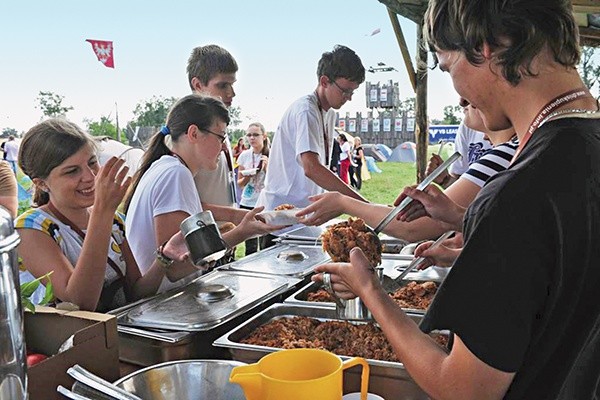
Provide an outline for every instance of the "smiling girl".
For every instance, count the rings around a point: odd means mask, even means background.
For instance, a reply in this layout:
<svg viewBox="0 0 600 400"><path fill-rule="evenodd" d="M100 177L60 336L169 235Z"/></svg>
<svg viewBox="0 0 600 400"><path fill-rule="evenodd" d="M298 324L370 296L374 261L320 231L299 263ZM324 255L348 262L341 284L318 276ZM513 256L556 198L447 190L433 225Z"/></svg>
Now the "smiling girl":
<svg viewBox="0 0 600 400"><path fill-rule="evenodd" d="M21 238L18 251L27 272L35 277L40 277L52 271L51 279L56 297L61 301L71 302L86 310L105 311L119 307L129 302L155 293L166 271L156 262L150 261L147 266L148 274L142 277L126 240L123 220L116 210L130 183L123 160L113 157L103 167L99 167L94 139L74 124L62 119L50 119L31 128L25 135L20 148L19 161L20 167L32 180L35 185L34 201L38 207L25 212L16 219L15 226ZM182 235L178 234L163 248L168 257L183 259L186 250Z"/></svg>

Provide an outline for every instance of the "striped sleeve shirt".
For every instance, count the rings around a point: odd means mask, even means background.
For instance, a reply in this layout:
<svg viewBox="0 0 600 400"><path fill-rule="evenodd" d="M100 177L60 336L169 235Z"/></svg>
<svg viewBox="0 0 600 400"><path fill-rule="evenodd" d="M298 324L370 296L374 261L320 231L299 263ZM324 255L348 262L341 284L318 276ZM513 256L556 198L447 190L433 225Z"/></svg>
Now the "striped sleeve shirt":
<svg viewBox="0 0 600 400"><path fill-rule="evenodd" d="M469 166L469 169L460 177L467 179L480 187L483 187L487 180L496 174L507 169L515 153L519 143L517 137L509 141L501 144L489 150L480 158Z"/></svg>

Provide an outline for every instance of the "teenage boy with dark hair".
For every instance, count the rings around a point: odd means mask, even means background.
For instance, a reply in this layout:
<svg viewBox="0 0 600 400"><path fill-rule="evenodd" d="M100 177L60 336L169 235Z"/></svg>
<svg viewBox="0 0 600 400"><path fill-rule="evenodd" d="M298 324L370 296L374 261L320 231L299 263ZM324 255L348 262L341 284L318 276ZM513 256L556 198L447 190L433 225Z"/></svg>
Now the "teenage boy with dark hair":
<svg viewBox="0 0 600 400"><path fill-rule="evenodd" d="M295 101L285 112L274 136L271 149L270 164L264 187L257 203L269 211L282 204L291 204L297 207L306 207L309 203L308 197L321 193L326 190L339 192L360 200L367 201L345 183L329 168L334 138L335 111L351 99L354 92L365 79L365 70L360 59L353 50L337 44L333 50L323 53L317 68L318 87L313 92Z"/></svg>
<svg viewBox="0 0 600 400"><path fill-rule="evenodd" d="M235 92L233 86L236 81L236 73L239 67L232 55L225 49L217 45L207 45L194 48L188 60L187 71L189 84L193 92L209 95L220 98L227 107L231 106ZM217 169L213 171L201 170L194 178L202 203L203 209L212 211L216 220L223 221L229 221L238 224L247 211L235 208L236 201L230 142L228 138L224 142L222 151L219 157Z"/></svg>
<svg viewBox="0 0 600 400"><path fill-rule="evenodd" d="M316 270L329 273L334 290L345 299L358 295L369 308L412 378L434 399L597 399L600 376L600 264L600 115L597 102L585 86L576 69L580 56L577 29L570 0L430 0L425 17L424 36L438 59L440 70L448 72L462 101L470 104L482 117L487 129L494 131L515 127L520 144L510 167L489 180L466 212L464 226L465 245L419 327L402 312L382 289L360 249L351 250L351 264L328 264ZM455 334L452 347L448 353L422 332L446 328ZM425 202L428 193L405 188L404 194Z"/></svg>

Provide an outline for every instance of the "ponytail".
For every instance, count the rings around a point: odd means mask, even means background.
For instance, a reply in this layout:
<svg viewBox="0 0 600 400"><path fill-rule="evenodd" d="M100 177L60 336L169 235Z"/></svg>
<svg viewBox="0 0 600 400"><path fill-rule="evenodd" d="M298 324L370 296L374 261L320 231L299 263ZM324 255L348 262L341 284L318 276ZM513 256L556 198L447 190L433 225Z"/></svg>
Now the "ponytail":
<svg viewBox="0 0 600 400"><path fill-rule="evenodd" d="M143 156L141 165L134 175L131 186L129 188L125 197L124 204L124 212L127 214L133 195L142 177L152 164L154 162L164 156L172 153L165 143L165 134L161 131L165 128L160 129L162 130L156 132L151 138L149 146Z"/></svg>

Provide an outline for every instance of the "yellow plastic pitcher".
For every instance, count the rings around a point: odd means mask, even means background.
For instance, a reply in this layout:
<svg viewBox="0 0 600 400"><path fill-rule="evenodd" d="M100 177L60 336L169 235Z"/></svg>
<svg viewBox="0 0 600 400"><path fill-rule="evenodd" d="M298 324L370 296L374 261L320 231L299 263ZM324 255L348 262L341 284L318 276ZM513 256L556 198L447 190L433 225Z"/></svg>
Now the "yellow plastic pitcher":
<svg viewBox="0 0 600 400"><path fill-rule="evenodd" d="M248 400L341 400L343 392L343 370L359 364L363 366L361 378L361 400L367 400L369 370L369 366L365 359L358 357L342 362L339 357L328 351L317 349L290 349L272 353L264 357L256 363L244 366L235 367L230 374L230 382L240 384Z"/></svg>

